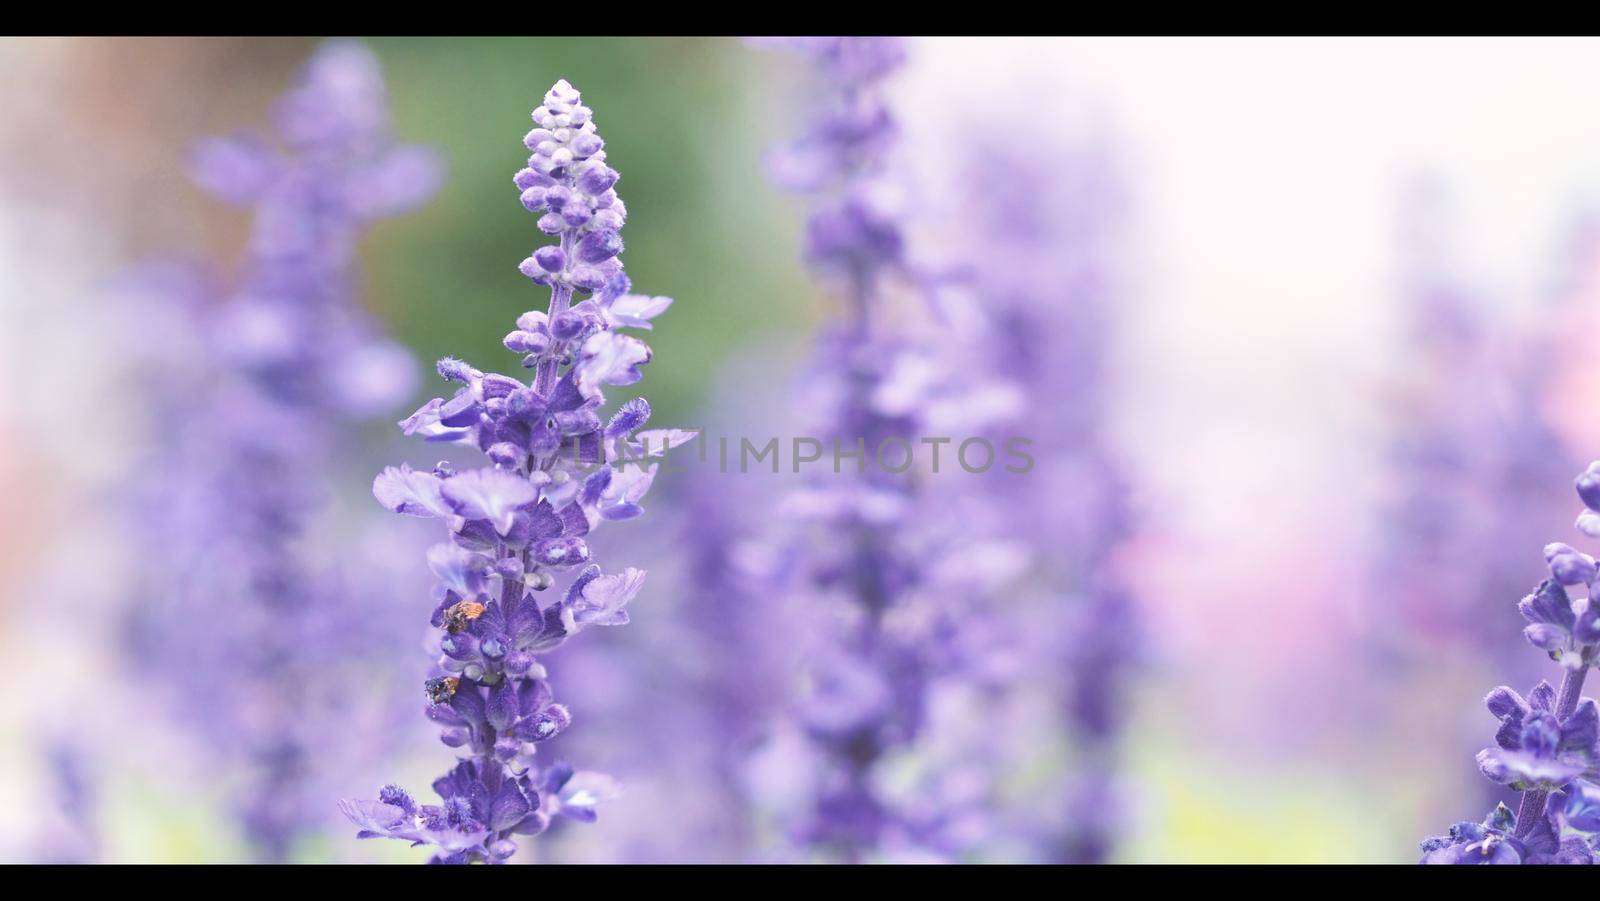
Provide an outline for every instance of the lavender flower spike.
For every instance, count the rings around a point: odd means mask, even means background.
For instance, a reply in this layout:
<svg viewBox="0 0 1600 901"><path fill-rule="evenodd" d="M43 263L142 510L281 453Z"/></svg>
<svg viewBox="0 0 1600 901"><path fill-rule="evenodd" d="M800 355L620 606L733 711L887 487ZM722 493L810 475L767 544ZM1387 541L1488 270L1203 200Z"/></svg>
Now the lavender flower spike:
<svg viewBox="0 0 1600 901"><path fill-rule="evenodd" d="M438 366L440 376L461 385L450 399L435 398L401 423L406 433L477 448L490 465L461 472L444 463L427 472L392 466L376 477L373 494L396 513L443 520L450 540L433 548L427 562L436 576L437 665L424 684L426 715L440 726L443 743L464 753L451 771L432 784L442 803L418 805L404 790L386 785L375 800L345 800L340 808L360 828L359 837L393 837L436 848L436 863L503 862L516 851L515 836L540 834L556 815L592 822L597 803L617 793L609 777L535 759L537 746L570 726L572 713L555 701L541 656L587 628L627 623L626 605L641 591L646 573L629 566L607 572L593 562L585 536L605 522L634 518L657 470L650 460L692 436L687 433L638 433L651 412L643 398L631 400L603 423L601 386L633 384L652 354L643 342L618 330L646 326L670 301L631 295L618 256L625 213L589 110L564 79L548 91L525 141L533 156L515 179L524 206L540 215L539 229L560 242L538 248L520 267L533 280L552 289L548 309L522 314L504 342L534 374L531 384L446 357Z"/></svg>
<svg viewBox="0 0 1600 901"><path fill-rule="evenodd" d="M376 220L416 208L440 184L442 163L429 148L399 143L390 129L386 90L377 58L359 43L333 42L318 48L278 107L271 135L204 140L193 153L193 178L220 200L251 208L250 252L237 282L222 287L195 273L142 276L132 295L160 301L149 320L163 323L145 378L155 402L150 477L130 487L131 528L149 568L140 573L125 627L131 660L156 685L174 720L199 738L202 756L248 772L229 797L256 860L282 861L329 817L330 782L370 764L395 701L350 691L351 673L367 675L388 659L394 619L377 553L354 541L324 563L307 550L329 506L321 481L331 468L361 452L361 419L387 413L411 390L414 362L374 326L359 304L357 241Z"/></svg>
<svg viewBox="0 0 1600 901"><path fill-rule="evenodd" d="M783 501L784 522L767 551L782 569L775 593L819 628L799 637L808 666L807 690L785 732L795 737L792 768L806 773L809 791L786 825L799 854L839 860L956 859L975 853L978 830L968 828L985 806L965 790L896 791L888 772L910 761L936 781L953 770L939 758L932 710L945 689L962 690L976 684L977 659L989 648L982 625L991 591L987 559L970 567L938 567L937 560L974 559L973 550L998 537L988 499L961 496L950 482L903 452L880 456L898 437L938 435L940 411L976 410L961 428L981 431L1000 404L972 404L982 392L1013 395L933 312L933 287L909 249L903 169L892 155L898 130L884 97L883 81L906 56L899 39L844 37L800 40L818 73L820 106L802 137L770 158L777 179L808 195L807 260L845 301L846 313L822 335L802 381L817 419L813 434L832 447L878 448L880 459L817 474Z"/></svg>
<svg viewBox="0 0 1600 901"><path fill-rule="evenodd" d="M1600 705L1580 695L1588 671L1600 656L1600 611L1593 606L1599 579L1594 558L1559 542L1544 549L1551 575L1517 605L1527 623L1524 637L1562 666L1563 676L1559 690L1542 681L1525 697L1507 686L1497 687L1484 703L1500 723L1494 746L1478 753L1479 768L1488 779L1523 793L1516 814L1501 804L1483 823L1456 823L1447 834L1422 842L1423 863L1600 863ZM1600 512L1600 493L1594 490L1599 461L1577 478L1577 490L1586 507L1579 520L1580 527Z"/></svg>

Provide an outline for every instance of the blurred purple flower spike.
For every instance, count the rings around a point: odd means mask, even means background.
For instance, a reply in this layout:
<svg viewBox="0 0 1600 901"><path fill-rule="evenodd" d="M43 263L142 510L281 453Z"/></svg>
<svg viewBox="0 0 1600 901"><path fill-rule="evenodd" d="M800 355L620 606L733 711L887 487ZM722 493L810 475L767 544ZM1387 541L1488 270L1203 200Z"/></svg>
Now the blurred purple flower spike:
<svg viewBox="0 0 1600 901"><path fill-rule="evenodd" d="M350 541L329 564L317 563L307 535L324 506L322 461L340 461L357 452L362 417L391 413L416 381L410 355L378 332L357 302L354 244L373 220L415 209L438 187L443 167L430 149L396 144L389 128L386 90L374 55L360 44L337 42L319 48L278 110L276 135L205 140L193 150L193 178L221 201L250 207L254 215L247 263L240 283L227 293L203 277L156 283L147 272L133 290L163 302L164 340L143 356L159 416L151 479L134 487L134 529L150 563L129 616L128 635L134 663L168 686L177 719L204 740L212 758L242 762L245 773L234 807L258 859L284 860L297 840L321 827L332 777L385 746L374 734L393 706L344 688L346 670L370 672L397 639L381 574L390 568L365 541Z"/></svg>
<svg viewBox="0 0 1600 901"><path fill-rule="evenodd" d="M915 766L937 781L952 770L937 759L940 736L929 731L930 704L949 687L978 685L992 647L985 629L993 587L1005 574L969 572L998 541L1003 511L982 491L962 492L946 478L867 450L861 464L822 472L786 497L757 557L772 561L755 595L804 614L801 634L808 689L777 731L798 737L795 750L810 787L807 801L782 815L793 854L841 860L958 859L977 850L985 831L968 827L986 800L982 791L907 793L885 783L895 767ZM965 434L984 434L996 410L1009 409L1016 388L970 355L970 336L943 327L935 310L939 280L923 269L907 242L908 192L894 158L898 128L883 95L883 82L906 58L901 39L844 37L782 41L808 56L822 88L806 134L768 158L775 181L808 197L805 259L845 300L841 321L822 332L801 378L823 447L876 449L958 428Z"/></svg>

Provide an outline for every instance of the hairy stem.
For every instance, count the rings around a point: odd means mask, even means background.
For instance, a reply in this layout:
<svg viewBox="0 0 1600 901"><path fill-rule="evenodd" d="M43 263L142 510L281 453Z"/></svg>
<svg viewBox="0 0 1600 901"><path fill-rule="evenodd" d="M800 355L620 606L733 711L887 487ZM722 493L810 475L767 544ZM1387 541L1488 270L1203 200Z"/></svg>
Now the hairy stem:
<svg viewBox="0 0 1600 901"><path fill-rule="evenodd" d="M544 359L539 362L534 387L535 391L543 396L547 396L554 385L560 365L564 342L554 343ZM547 327L553 330L556 318L568 310L573 291L571 285L561 281L552 287L552 293L547 315ZM576 243L573 233L569 230L562 233L560 247L570 261L573 257Z"/></svg>

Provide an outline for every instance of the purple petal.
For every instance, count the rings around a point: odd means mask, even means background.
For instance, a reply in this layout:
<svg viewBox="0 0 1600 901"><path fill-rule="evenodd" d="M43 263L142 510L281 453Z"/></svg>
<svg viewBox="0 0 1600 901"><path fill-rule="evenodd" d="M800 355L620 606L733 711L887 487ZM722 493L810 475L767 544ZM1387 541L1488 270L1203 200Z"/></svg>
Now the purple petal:
<svg viewBox="0 0 1600 901"><path fill-rule="evenodd" d="M442 480L430 472L413 471L406 463L398 467L387 467L373 481L373 495L384 507L395 512L418 517L437 517L454 520L455 514L442 495Z"/></svg>
<svg viewBox="0 0 1600 901"><path fill-rule="evenodd" d="M490 521L502 536L511 530L518 507L533 501L538 497L538 488L526 478L506 471L492 468L482 468L461 473L445 482L442 489L443 496L458 514L468 519Z"/></svg>

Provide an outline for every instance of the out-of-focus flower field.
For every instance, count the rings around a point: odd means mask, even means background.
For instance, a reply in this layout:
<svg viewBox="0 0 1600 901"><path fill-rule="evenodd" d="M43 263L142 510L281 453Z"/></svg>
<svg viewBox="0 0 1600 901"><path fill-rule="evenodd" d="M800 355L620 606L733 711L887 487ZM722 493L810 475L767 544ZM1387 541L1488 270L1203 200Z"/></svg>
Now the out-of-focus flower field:
<svg viewBox="0 0 1600 901"><path fill-rule="evenodd" d="M1544 709L1527 689L1592 664L1586 591L1594 579L1572 479L1600 454L1595 328L1600 324L1600 42L1550 39L4 39L0 55L0 652L13 689L0 728L0 860L23 862L1416 862L1422 839L1548 788L1555 847L1590 853L1585 706ZM1472 853L1539 858L1525 829L1489 824ZM1575 606L1519 615L1518 602L1553 574ZM1481 698L1500 683L1529 696L1489 714Z"/></svg>

